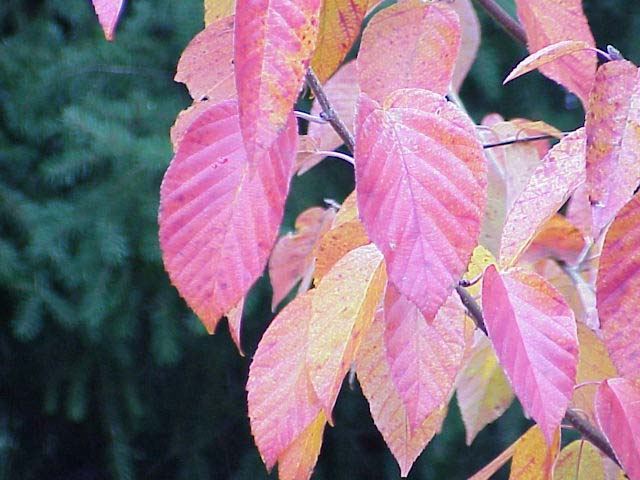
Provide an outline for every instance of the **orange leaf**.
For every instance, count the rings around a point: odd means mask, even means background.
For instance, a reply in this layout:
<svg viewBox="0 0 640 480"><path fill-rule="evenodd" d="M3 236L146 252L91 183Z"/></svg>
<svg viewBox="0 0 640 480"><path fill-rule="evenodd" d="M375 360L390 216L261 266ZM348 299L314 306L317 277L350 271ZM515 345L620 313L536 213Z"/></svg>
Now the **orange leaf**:
<svg viewBox="0 0 640 480"><path fill-rule="evenodd" d="M597 449L590 443L583 440L576 440L562 449L555 464L553 475L554 480L605 480L605 474L601 457Z"/></svg>
<svg viewBox="0 0 640 480"><path fill-rule="evenodd" d="M237 0L234 35L234 54L235 76L239 102L240 124L249 164L254 164L271 146L285 125L302 86L303 78L315 45L319 26L320 0Z"/></svg>
<svg viewBox="0 0 640 480"><path fill-rule="evenodd" d="M637 99L640 95L640 73L636 66L625 60L606 62L598 69L594 87L590 95L585 124L587 139L587 163L586 170L589 198L592 208L594 238L598 238L600 232L632 196L640 181L640 163L637 158L640 147L640 103Z"/></svg>
<svg viewBox="0 0 640 480"><path fill-rule="evenodd" d="M582 0L516 0L517 13L527 34L528 48L531 53L538 51L548 46L565 40L582 41L592 48L596 46L586 18L582 9ZM594 80L597 62L596 53L587 51L583 51L566 55L549 64L540 67L541 73L559 83L579 97L585 106Z"/></svg>
<svg viewBox="0 0 640 480"><path fill-rule="evenodd" d="M320 421L321 408L308 376L306 365L309 321L312 315L312 300L314 296L314 290L310 290L292 301L276 316L261 339L250 367L247 385L248 399L248 409L252 433L263 460L269 470L305 432L313 424Z"/></svg>
<svg viewBox="0 0 640 480"><path fill-rule="evenodd" d="M312 301L312 314L309 326L309 342L306 359L312 384L326 415L329 419L343 379L350 367L363 336L372 320L386 283L386 275L382 255L374 245L367 245L351 251L335 264L319 283Z"/></svg>
<svg viewBox="0 0 640 480"><path fill-rule="evenodd" d="M278 478L281 480L309 480L321 449L322 441L322 436L326 422L326 415L321 411L313 422L294 441L278 459Z"/></svg>
<svg viewBox="0 0 640 480"><path fill-rule="evenodd" d="M318 207L313 207L301 213L296 220L295 227L296 233L288 233L279 239L274 248L269 261L269 274L273 288L272 311L283 300L296 283L302 280L301 291L305 291L309 286L311 273L313 272L314 262L313 251L318 241L329 228L335 216L335 210Z"/></svg>
<svg viewBox="0 0 640 480"><path fill-rule="evenodd" d="M466 430L466 444L470 445L477 434L488 424L500 417L513 401L514 395L501 367L486 336L478 334L470 357L465 367L461 372L457 380L457 390L456 396Z"/></svg>
<svg viewBox="0 0 640 480"><path fill-rule="evenodd" d="M545 440L545 436L537 425L530 428L516 443L512 461L511 469L509 478L515 480L550 480L553 478L552 473L554 463L560 448L560 430L556 429L553 436L553 440L549 445Z"/></svg>
<svg viewBox="0 0 640 480"><path fill-rule="evenodd" d="M333 226L335 227L339 226L344 223L348 222L352 220L357 220L359 217L357 206L357 199L355 190L348 195L342 203L336 215Z"/></svg>
<svg viewBox="0 0 640 480"><path fill-rule="evenodd" d="M357 218L337 226L328 231L320 240L315 247L313 254L316 258L315 269L313 274L316 283L322 279L336 263L349 252L357 248L371 243L366 234L361 222Z"/></svg>
<svg viewBox="0 0 640 480"><path fill-rule="evenodd" d="M187 87L192 98L197 101L206 100L214 104L224 100L233 99L236 95L233 61L233 37L234 21L233 17L226 17L212 23L192 39L183 52L178 63L175 81L184 83Z"/></svg>
<svg viewBox="0 0 640 480"><path fill-rule="evenodd" d="M234 13L235 5L235 0L204 0L204 20L205 26L208 26L217 20L231 15Z"/></svg>
<svg viewBox="0 0 640 480"><path fill-rule="evenodd" d="M577 52L584 50L588 50L592 48L589 44L583 41L578 41L567 40L555 43L542 48L524 59L510 72L503 82L505 84L516 78L541 67L562 57Z"/></svg>
<svg viewBox="0 0 640 480"><path fill-rule="evenodd" d="M353 45L355 40L359 36L368 5L368 0L324 0L320 17L320 26L316 49L311 60L311 67L323 84L338 68ZM329 96L333 102L333 97Z"/></svg>
<svg viewBox="0 0 640 480"><path fill-rule="evenodd" d="M640 194L637 195L620 211L607 233L601 255L596 286L597 305L605 344L613 362L622 376L640 381L640 341L640 317L637 313L640 309L640 240Z"/></svg>
<svg viewBox="0 0 640 480"><path fill-rule="evenodd" d="M373 322L367 331L357 355L357 375L364 394L368 401L370 410L375 424L398 463L403 477L407 476L414 461L433 437L440 429L447 411L446 402L437 410L432 413L419 427L414 429L410 428L407 412L391 376L391 370L385 350L384 341L384 335L385 325L382 310L378 310Z"/></svg>
<svg viewBox="0 0 640 480"><path fill-rule="evenodd" d="M547 221L539 232L534 238L531 243L522 256L522 261L533 263L543 258L550 258L561 260L567 264L572 265L577 261L585 246L585 240L581 232L563 216L559 214L555 214Z"/></svg>
<svg viewBox="0 0 640 480"><path fill-rule="evenodd" d="M359 84L362 92L380 103L393 91L404 88L423 88L443 95L448 92L460 43L460 26L457 14L448 6L441 3L425 3L420 0L410 0L384 9L376 14L364 30L357 60Z"/></svg>

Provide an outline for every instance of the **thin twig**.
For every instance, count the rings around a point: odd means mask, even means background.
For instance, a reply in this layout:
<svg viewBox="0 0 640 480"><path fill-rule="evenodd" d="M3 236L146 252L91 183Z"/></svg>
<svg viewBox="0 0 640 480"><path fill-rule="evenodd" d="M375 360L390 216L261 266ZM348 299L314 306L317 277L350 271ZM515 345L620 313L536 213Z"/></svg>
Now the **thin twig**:
<svg viewBox="0 0 640 480"><path fill-rule="evenodd" d="M558 137L548 134L542 134L540 135L509 139L494 143L484 144L483 147L485 149L503 146L512 145L510 144L529 142L540 140L553 139Z"/></svg>
<svg viewBox="0 0 640 480"><path fill-rule="evenodd" d="M508 33L515 39L523 45L526 46L527 42L526 34L523 28L518 21L514 19L499 5L493 0L476 0L478 4L484 8L490 16L494 18L503 28Z"/></svg>
<svg viewBox="0 0 640 480"><path fill-rule="evenodd" d="M338 116L331 104L319 80L313 71L311 67L308 67L306 74L306 81L319 103L322 109L324 118L329 122L351 153L353 153L355 148L355 141L353 136L346 126Z"/></svg>
<svg viewBox="0 0 640 480"><path fill-rule="evenodd" d="M317 116L310 114L306 112L294 110L294 115L298 118L300 118L313 123L322 124L326 124L329 122L323 117L325 116Z"/></svg>

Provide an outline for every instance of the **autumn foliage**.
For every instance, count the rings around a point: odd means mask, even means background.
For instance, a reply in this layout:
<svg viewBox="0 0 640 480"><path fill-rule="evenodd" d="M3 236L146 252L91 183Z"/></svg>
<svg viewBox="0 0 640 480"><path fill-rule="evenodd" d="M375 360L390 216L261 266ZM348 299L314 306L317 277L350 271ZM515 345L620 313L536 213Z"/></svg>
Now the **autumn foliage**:
<svg viewBox="0 0 640 480"><path fill-rule="evenodd" d="M267 470L277 465L280 479L310 478L344 378L352 371L360 382L374 421L405 476L418 456L439 429L455 392L470 443L478 432L505 411L515 396L536 425L475 477L486 478L512 457L511 478L572 478L583 467L598 479L619 466L630 479L640 479L640 195L634 195L640 183L640 70L614 49L597 50L579 0L515 0L530 52L505 81L536 69L580 98L586 111L584 127L562 133L550 125L553 119L505 120L494 113L477 126L465 111L457 92L479 48L478 22L470 0L434 1L406 0L382 8L367 0L216 0L205 2L206 28L191 41L180 61L175 79L186 84L195 103L179 116L172 131L175 155L160 189L159 235L165 266L173 284L211 333L226 315L239 349L243 298L268 264L274 291L274 310L292 289L296 297L281 309L263 336L252 362L247 387L252 433ZM292 175L301 175L327 156L337 156L354 164L356 189L340 206L315 207L300 214L295 231L277 239ZM110 40L123 2L93 0L101 23ZM585 441L559 448L563 420L582 432ZM306 81L316 98L310 113L293 111ZM359 34L362 38L355 60L343 63ZM333 152L344 143L354 156Z"/></svg>

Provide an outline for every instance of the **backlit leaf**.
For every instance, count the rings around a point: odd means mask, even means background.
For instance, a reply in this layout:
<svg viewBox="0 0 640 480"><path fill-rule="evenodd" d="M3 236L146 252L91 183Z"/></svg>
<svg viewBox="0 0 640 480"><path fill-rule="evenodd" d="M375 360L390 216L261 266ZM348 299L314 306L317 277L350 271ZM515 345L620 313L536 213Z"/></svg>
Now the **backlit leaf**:
<svg viewBox="0 0 640 480"><path fill-rule="evenodd" d="M433 437L440 429L446 413L446 403L434 412L417 428L411 430L406 409L391 377L391 370L386 353L384 338L385 324L382 310L378 310L373 322L367 331L357 355L357 375L364 394L368 401L370 410L375 424L398 463L403 477L407 476L414 461Z"/></svg>
<svg viewBox="0 0 640 480"><path fill-rule="evenodd" d="M197 101L205 99L214 104L226 100L234 98L236 94L233 60L233 35L234 21L233 17L226 17L212 23L192 39L183 52L178 63L175 81L184 83L187 87L192 98Z"/></svg>
<svg viewBox="0 0 640 480"><path fill-rule="evenodd" d="M613 362L622 376L640 381L640 344L637 340L640 335L640 293L640 194L637 194L618 214L607 233L601 255L596 286L597 305L605 344Z"/></svg>
<svg viewBox="0 0 640 480"><path fill-rule="evenodd" d="M234 13L235 5L235 0L204 0L204 22L207 27L211 24L220 19L231 15Z"/></svg>
<svg viewBox="0 0 640 480"><path fill-rule="evenodd" d="M313 275L316 283L325 276L334 265L339 260L347 253L357 248L371 243L367 236L362 224L359 219L354 219L333 228L324 234L314 248L313 255L316 259L315 267Z"/></svg>
<svg viewBox="0 0 640 480"><path fill-rule="evenodd" d="M281 480L309 480L321 449L322 441L322 436L326 422L326 415L321 411L316 418L307 428L287 449L278 459L278 478Z"/></svg>
<svg viewBox="0 0 640 480"><path fill-rule="evenodd" d="M597 449L590 443L582 440L578 440L571 443L562 449L555 464L553 474L554 480L606 480L601 457Z"/></svg>
<svg viewBox="0 0 640 480"><path fill-rule="evenodd" d="M100 24L103 30L105 37L109 42L114 40L115 29L117 24L125 2L124 0L92 0L92 2Z"/></svg>
<svg viewBox="0 0 640 480"><path fill-rule="evenodd" d="M582 41L591 47L595 47L595 43L586 18L582 9L582 0L516 0L517 13L527 34L528 47L531 54L555 43L567 40ZM589 93L593 84L597 62L596 53L588 51L582 51L561 57L553 62L540 67L540 71L546 76L559 83L576 95L582 100L583 105L587 104Z"/></svg>
<svg viewBox="0 0 640 480"><path fill-rule="evenodd" d="M595 408L599 426L609 441L620 463L630 479L635 480L640 478L640 387L635 383L626 379L616 378L604 381L598 389L595 402Z"/></svg>
<svg viewBox="0 0 640 480"><path fill-rule="evenodd" d="M285 125L302 86L304 74L315 46L318 29L321 0L238 0L236 5L234 47L235 77L239 101L240 123L249 163L252 164L267 151Z"/></svg>
<svg viewBox="0 0 640 480"><path fill-rule="evenodd" d="M312 311L312 300L315 290L311 290L297 297L284 308L272 322L261 339L250 367L247 386L248 398L248 409L252 433L263 460L269 470L275 463L304 432L315 422L320 422L321 406L315 394L306 369L306 357L308 342L308 329Z"/></svg>
<svg viewBox="0 0 640 480"><path fill-rule="evenodd" d="M537 167L520 194L507 214L503 231L500 250L500 264L505 265L513 265L519 256L542 227L559 209L584 179L585 153L585 142L584 129L579 129L561 140L557 145L552 148Z"/></svg>
<svg viewBox="0 0 640 480"><path fill-rule="evenodd" d="M578 323L578 334L580 349L579 360L577 369L576 382L579 385L586 382L598 382L610 378L618 377L618 373L611 360L605 346L596 333L583 324ZM575 389L571 403L571 407L576 409L588 417L589 421L595 425L596 421L594 406L594 401L597 385L583 385Z"/></svg>
<svg viewBox="0 0 640 480"><path fill-rule="evenodd" d="M551 444L554 432L560 424L573 393L578 359L578 341L574 314L561 295L542 277L532 272L521 270L498 273L494 266L488 266L483 279L482 303L486 327L497 356L514 390L524 409L538 424L544 433L547 443Z"/></svg>
<svg viewBox="0 0 640 480"><path fill-rule="evenodd" d="M587 139L587 181L593 217L594 237L609 223L620 209L631 197L640 181L640 74L636 66L627 61L621 60L606 63L598 69L594 88L589 97L589 105L585 123Z"/></svg>
<svg viewBox="0 0 640 480"><path fill-rule="evenodd" d="M435 318L428 322L416 306L400 293L393 285L389 283L386 290L384 305L385 331L384 337L387 360L394 383L405 408L411 430L418 428L438 407L447 401L451 394L455 379L460 369L467 344L470 344L471 330L465 331L465 309L455 291L439 310Z"/></svg>
<svg viewBox="0 0 640 480"><path fill-rule="evenodd" d="M226 313L227 320L231 336L241 356L245 356L241 344L241 333L242 319L244 307L244 298L242 298L235 307L233 307L230 311Z"/></svg>
<svg viewBox="0 0 640 480"><path fill-rule="evenodd" d="M516 443L512 459L510 474L510 480L551 480L554 462L560 448L560 429L551 430L551 438L544 434L539 426L535 425L528 430Z"/></svg>
<svg viewBox="0 0 640 480"><path fill-rule="evenodd" d="M562 261L572 266L577 261L585 246L585 240L581 232L563 216L559 214L555 214L544 224L522 256L521 260L532 263L543 258L551 258Z"/></svg>
<svg viewBox="0 0 640 480"><path fill-rule="evenodd" d="M357 60L359 84L362 92L380 103L393 91L403 88L423 88L443 95L448 92L460 43L460 28L458 16L448 5L435 2L426 4L420 0L412 0L387 7L375 15L364 30Z"/></svg>
<svg viewBox="0 0 640 480"><path fill-rule="evenodd" d="M296 232L286 234L277 241L269 260L269 275L273 289L272 310L283 300L296 283L302 280L303 291L307 289L310 282L310 278L314 265L313 251L318 241L331 225L335 215L335 209L324 209L320 207L313 207L301 213L296 220Z"/></svg>
<svg viewBox="0 0 640 480"><path fill-rule="evenodd" d="M359 118L356 133L356 185L359 213L369 237L384 254L390 279L406 297L419 307L426 319L430 321L447 298L464 272L478 239L481 219L486 197L486 164L481 146L475 135L475 128L467 116L441 96L425 90L407 89L393 93L382 106L361 95L358 107Z"/></svg>
<svg viewBox="0 0 640 480"><path fill-rule="evenodd" d="M236 306L262 272L277 236L292 173L296 147L296 121L292 114L287 125L269 151L269 155L250 172L239 128L237 105L236 101L227 101L213 106L194 121L184 136L164 178L160 191L159 234L164 263L172 282L211 333L214 329L220 317Z"/></svg>
<svg viewBox="0 0 640 480"><path fill-rule="evenodd" d="M466 431L466 444L470 445L478 433L488 424L500 417L513 401L514 395L501 367L486 336L478 334L470 358L457 379L456 397Z"/></svg>
<svg viewBox="0 0 640 480"><path fill-rule="evenodd" d="M323 84L338 68L353 45L355 40L359 36L368 5L368 0L324 0L320 17L320 25L316 49L311 60L311 67Z"/></svg>
<svg viewBox="0 0 640 480"><path fill-rule="evenodd" d="M384 290L386 279L383 257L374 245L367 245L351 251L335 264L319 283L312 301L312 313L309 329L309 342L307 354L307 363L311 381L325 413L329 419L343 380L350 367L362 338L373 319L376 308Z"/></svg>
<svg viewBox="0 0 640 480"><path fill-rule="evenodd" d="M454 70L451 81L453 91L459 91L466 76L474 62L480 45L481 36L480 23L474 8L470 0L457 0L451 3L451 8L459 15L461 35L460 50L456 60Z"/></svg>
<svg viewBox="0 0 640 480"><path fill-rule="evenodd" d="M544 47L528 56L517 65L509 74L502 83L505 84L516 78L543 66L566 55L592 48L589 44L583 41L565 40Z"/></svg>

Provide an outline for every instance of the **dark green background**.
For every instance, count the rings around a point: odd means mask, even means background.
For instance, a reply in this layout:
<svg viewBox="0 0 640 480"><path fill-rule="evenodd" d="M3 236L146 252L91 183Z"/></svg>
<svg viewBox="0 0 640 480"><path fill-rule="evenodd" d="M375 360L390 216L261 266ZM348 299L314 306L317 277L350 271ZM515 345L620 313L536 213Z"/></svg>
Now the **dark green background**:
<svg viewBox="0 0 640 480"><path fill-rule="evenodd" d="M216 336L209 336L170 286L159 256L156 220L159 184L172 155L167 133L177 113L189 103L184 87L171 81L178 57L190 38L202 28L202 0L130 0L113 45L104 41L88 0L4 0L0 8L0 353L0 479L172 479L263 478L267 476L249 432L244 386L251 355L271 318L269 281L261 279L247 301L243 330L246 358L237 355L224 325ZM500 81L526 52L483 15L483 48L461 95L476 121L489 112L543 119L565 130L580 126L582 113L575 99L535 72L503 88ZM344 388L335 413L336 427L327 429L315 479L397 478L399 471L371 421L362 393ZM465 478L500 452L527 427L518 406L512 407L504 418L487 428L469 449L464 444L464 431L454 401L442 434L431 443L415 465L410 478ZM640 61L637 38L640 4L626 0L585 1L585 8L600 47L612 42L631 60ZM352 171L340 161L329 160L294 182L283 229L289 229L298 212L329 197L340 202L353 186Z"/></svg>

